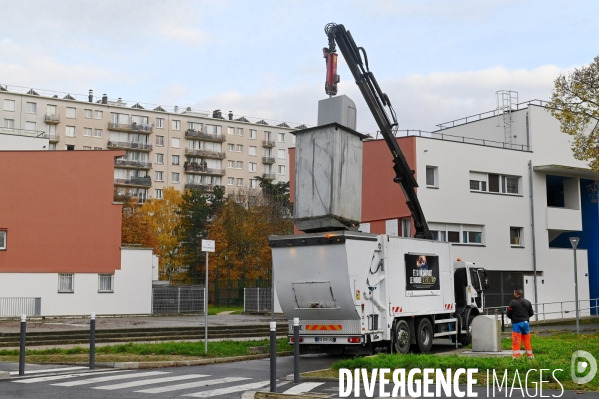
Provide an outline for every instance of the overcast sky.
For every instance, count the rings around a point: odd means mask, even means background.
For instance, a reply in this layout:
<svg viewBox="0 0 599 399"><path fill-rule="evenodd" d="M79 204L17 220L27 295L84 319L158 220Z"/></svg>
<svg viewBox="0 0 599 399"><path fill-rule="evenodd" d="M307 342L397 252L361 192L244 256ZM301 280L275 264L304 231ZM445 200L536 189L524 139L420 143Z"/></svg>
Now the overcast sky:
<svg viewBox="0 0 599 399"><path fill-rule="evenodd" d="M599 1L462 0L419 1L229 0L210 1L158 0L48 1L0 0L0 83L84 94L90 89L113 98L206 110L220 109L243 115L311 124L316 122L317 101L326 97L324 91L325 65L321 49L328 44L323 28L328 21L344 24L359 45L367 49L370 67L397 110L400 129L434 130L436 124L490 110L495 107L495 91L505 89L518 90L520 101L549 98L553 80L573 67L590 63L599 53ZM339 94L348 94L358 104L358 126L361 131L374 132L375 125L345 65L340 65Z"/></svg>

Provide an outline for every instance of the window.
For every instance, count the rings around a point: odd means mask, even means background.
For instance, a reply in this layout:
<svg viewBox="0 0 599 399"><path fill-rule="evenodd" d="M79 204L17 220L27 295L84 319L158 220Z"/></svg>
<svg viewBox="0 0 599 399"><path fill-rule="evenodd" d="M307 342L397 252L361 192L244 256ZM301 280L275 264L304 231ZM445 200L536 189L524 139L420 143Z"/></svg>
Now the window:
<svg viewBox="0 0 599 399"><path fill-rule="evenodd" d="M285 142L285 133L278 133L278 141L281 142Z"/></svg>
<svg viewBox="0 0 599 399"><path fill-rule="evenodd" d="M37 114L37 103L29 102L27 102L26 105L26 113L35 114Z"/></svg>
<svg viewBox="0 0 599 399"><path fill-rule="evenodd" d="M75 127L73 126L66 126L66 130L65 135L68 137L75 137Z"/></svg>
<svg viewBox="0 0 599 399"><path fill-rule="evenodd" d="M481 244L482 236L482 232L470 231L463 231L463 243L468 243Z"/></svg>
<svg viewBox="0 0 599 399"><path fill-rule="evenodd" d="M94 137L101 138L103 136L103 132L102 129L95 129L94 132Z"/></svg>
<svg viewBox="0 0 599 399"><path fill-rule="evenodd" d="M179 165L180 163L180 156L178 155L172 155L172 164L175 165Z"/></svg>
<svg viewBox="0 0 599 399"><path fill-rule="evenodd" d="M228 151L234 151L234 144L228 144Z"/></svg>
<svg viewBox="0 0 599 399"><path fill-rule="evenodd" d="M56 143L50 143L49 146L49 150L54 151L56 150Z"/></svg>
<svg viewBox="0 0 599 399"><path fill-rule="evenodd" d="M0 231L0 250L6 250L7 248L7 233L5 230L1 230L3 231Z"/></svg>
<svg viewBox="0 0 599 399"><path fill-rule="evenodd" d="M502 179L502 191L503 193L512 194L518 194L519 192L519 181L518 177L508 176L503 176Z"/></svg>
<svg viewBox="0 0 599 399"><path fill-rule="evenodd" d="M411 237L411 220L410 218L400 219L401 223L401 236L404 237Z"/></svg>
<svg viewBox="0 0 599 399"><path fill-rule="evenodd" d="M243 186L243 178L238 178L236 179L237 183L238 188L239 187Z"/></svg>
<svg viewBox="0 0 599 399"><path fill-rule="evenodd" d="M234 135L235 133L235 128L233 127L228 127L228 134L230 135Z"/></svg>
<svg viewBox="0 0 599 399"><path fill-rule="evenodd" d="M257 147L255 146L249 146L249 155L252 156L256 156L257 154Z"/></svg>
<svg viewBox="0 0 599 399"><path fill-rule="evenodd" d="M180 130L181 124L179 120L173 120L172 123L172 129L175 130Z"/></svg>
<svg viewBox="0 0 599 399"><path fill-rule="evenodd" d="M438 241L443 241L443 242L447 241L446 237L446 233L445 231L441 231L431 230L431 232L433 236L433 240Z"/></svg>
<svg viewBox="0 0 599 399"><path fill-rule="evenodd" d="M179 180L180 174L175 172L172 172L171 177L171 182L174 183L179 183Z"/></svg>
<svg viewBox="0 0 599 399"><path fill-rule="evenodd" d="M239 136L243 136L243 128L237 128L237 133Z"/></svg>
<svg viewBox="0 0 599 399"><path fill-rule="evenodd" d="M156 127L159 128L164 128L164 118L156 118Z"/></svg>
<svg viewBox="0 0 599 399"><path fill-rule="evenodd" d="M242 169L243 167L243 162L241 161L237 161L236 164L237 169Z"/></svg>
<svg viewBox="0 0 599 399"><path fill-rule="evenodd" d="M57 113L57 106L48 104L47 107L47 113L50 115L56 115Z"/></svg>
<svg viewBox="0 0 599 399"><path fill-rule="evenodd" d="M83 129L84 133L84 136L90 136L91 138L92 134L92 129L90 128L85 128Z"/></svg>
<svg viewBox="0 0 599 399"><path fill-rule="evenodd" d="M255 179L249 179L249 186L252 190L253 189L257 188L257 180Z"/></svg>
<svg viewBox="0 0 599 399"><path fill-rule="evenodd" d="M31 132L35 132L36 130L36 122L31 122L27 121L25 124L25 130Z"/></svg>
<svg viewBox="0 0 599 399"><path fill-rule="evenodd" d="M58 274L58 292L61 293L73 293L74 291L74 274L70 273L68 274Z"/></svg>
<svg viewBox="0 0 599 399"><path fill-rule="evenodd" d="M513 246L523 246L522 237L522 228L518 227L510 227L510 244Z"/></svg>
<svg viewBox="0 0 599 399"><path fill-rule="evenodd" d="M476 172L470 172L470 190L474 191L478 191L496 193L516 195L520 194L520 177L495 174L491 174Z"/></svg>
<svg viewBox="0 0 599 399"><path fill-rule="evenodd" d="M164 154L160 153L156 153L156 163L161 164L165 163L164 162Z"/></svg>
<svg viewBox="0 0 599 399"><path fill-rule="evenodd" d="M99 274L98 277L98 292L107 292L111 293L114 292L113 283L114 279L114 275L112 274Z"/></svg>
<svg viewBox="0 0 599 399"><path fill-rule="evenodd" d="M83 150L92 150L92 147L88 146L83 146Z"/></svg>
<svg viewBox="0 0 599 399"><path fill-rule="evenodd" d="M228 168L234 168L235 166L235 162L231 160L229 160L228 163Z"/></svg>
<svg viewBox="0 0 599 399"><path fill-rule="evenodd" d="M84 109L84 117L87 118L92 118L92 110L88 109Z"/></svg>
<svg viewBox="0 0 599 399"><path fill-rule="evenodd" d="M286 170L285 165L278 165L278 172L280 175L284 175L286 174Z"/></svg>
<svg viewBox="0 0 599 399"><path fill-rule="evenodd" d="M430 166L426 166L426 185L430 187L438 187L437 178L437 172L438 168L436 167Z"/></svg>
<svg viewBox="0 0 599 399"><path fill-rule="evenodd" d="M102 150L102 148L100 147L94 147L94 150Z"/></svg>
<svg viewBox="0 0 599 399"><path fill-rule="evenodd" d="M155 189L155 198L158 199L163 199L163 190L161 189Z"/></svg>
<svg viewBox="0 0 599 399"><path fill-rule="evenodd" d="M257 137L257 131L255 130L250 129L249 132L249 138L252 139L256 139Z"/></svg>
<svg viewBox="0 0 599 399"><path fill-rule="evenodd" d="M103 119L103 111L95 111L95 119Z"/></svg>
<svg viewBox="0 0 599 399"><path fill-rule="evenodd" d="M278 149L278 158L281 159L285 159L285 150L283 149Z"/></svg>
<svg viewBox="0 0 599 399"><path fill-rule="evenodd" d="M180 146L180 138L172 138L171 146L174 148L179 148Z"/></svg>
<svg viewBox="0 0 599 399"><path fill-rule="evenodd" d="M257 163L249 162L249 172L256 172L257 168Z"/></svg>
<svg viewBox="0 0 599 399"><path fill-rule="evenodd" d="M470 188L471 190L482 191L487 191L486 188L486 181L484 181L470 180Z"/></svg>
<svg viewBox="0 0 599 399"><path fill-rule="evenodd" d="M227 182L228 185L234 185L234 181L236 180L232 177L228 177Z"/></svg>
<svg viewBox="0 0 599 399"><path fill-rule="evenodd" d="M4 129L9 130L13 130L14 128L14 120L12 119L4 119Z"/></svg>
<svg viewBox="0 0 599 399"><path fill-rule="evenodd" d="M458 243L460 242L459 237L459 231L448 231L447 234L448 240L446 241L453 243Z"/></svg>
<svg viewBox="0 0 599 399"><path fill-rule="evenodd" d="M164 136L158 136L157 134L156 139L156 145L159 146L164 146Z"/></svg>
<svg viewBox="0 0 599 399"><path fill-rule="evenodd" d="M155 180L161 182L163 181L163 172L161 171L156 171L155 174Z"/></svg>
<svg viewBox="0 0 599 399"><path fill-rule="evenodd" d="M13 100L4 99L4 111L15 111L15 101Z"/></svg>
<svg viewBox="0 0 599 399"><path fill-rule="evenodd" d="M237 152L243 152L243 145L239 145L239 143L236 148L237 148Z"/></svg>
<svg viewBox="0 0 599 399"><path fill-rule="evenodd" d="M218 125L206 125L206 131L208 134L217 135L221 135L222 133L222 126Z"/></svg>
<svg viewBox="0 0 599 399"><path fill-rule="evenodd" d="M68 107L66 109L66 118L72 118L70 119L76 118L76 108Z"/></svg>

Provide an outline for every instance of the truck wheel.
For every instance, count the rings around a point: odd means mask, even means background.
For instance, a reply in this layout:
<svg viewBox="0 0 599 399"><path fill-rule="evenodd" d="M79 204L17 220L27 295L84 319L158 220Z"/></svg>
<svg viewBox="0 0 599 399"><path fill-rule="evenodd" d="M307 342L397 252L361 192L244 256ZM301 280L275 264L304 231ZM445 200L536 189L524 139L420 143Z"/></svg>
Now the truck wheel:
<svg viewBox="0 0 599 399"><path fill-rule="evenodd" d="M420 319L416 332L416 336L417 344L415 348L418 352L426 353L430 352L433 342L434 335L432 325L429 319L425 317Z"/></svg>
<svg viewBox="0 0 599 399"><path fill-rule="evenodd" d="M472 342L472 332L471 328L472 322L474 318L474 315L469 315L466 326L465 331L466 329L466 333L461 335L459 341L463 346L467 346L471 344Z"/></svg>
<svg viewBox="0 0 599 399"><path fill-rule="evenodd" d="M393 333L394 334L394 338L395 352L398 353L405 354L409 352L411 339L410 334L410 330L408 324L405 320L400 320L396 322Z"/></svg>

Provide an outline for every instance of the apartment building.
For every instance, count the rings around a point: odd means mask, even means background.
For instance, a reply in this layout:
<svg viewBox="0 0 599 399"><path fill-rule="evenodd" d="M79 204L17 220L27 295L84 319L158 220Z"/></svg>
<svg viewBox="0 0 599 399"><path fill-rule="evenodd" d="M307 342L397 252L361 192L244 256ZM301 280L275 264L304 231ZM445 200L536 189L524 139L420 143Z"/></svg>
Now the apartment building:
<svg viewBox="0 0 599 399"><path fill-rule="evenodd" d="M0 133L43 137L49 140L48 150L96 150L119 149L127 153L114 161L114 184L118 191L138 196L143 201L148 198L162 198L164 188L170 185L180 190L191 188L201 188L209 192L216 186L222 186L229 190L258 187L256 175L275 181L289 181L288 148L294 144L295 137L291 133L297 126L282 122L235 115L230 111L225 117L219 109L211 113L142 103L108 99L106 95L94 97L92 91L86 96L6 85L0 85Z"/></svg>

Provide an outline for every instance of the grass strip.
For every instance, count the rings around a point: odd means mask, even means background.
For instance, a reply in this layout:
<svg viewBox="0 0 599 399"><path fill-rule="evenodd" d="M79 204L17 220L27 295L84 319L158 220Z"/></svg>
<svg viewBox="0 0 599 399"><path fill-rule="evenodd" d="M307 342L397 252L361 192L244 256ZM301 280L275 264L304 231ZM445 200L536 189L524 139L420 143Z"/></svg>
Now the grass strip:
<svg viewBox="0 0 599 399"><path fill-rule="evenodd" d="M217 307L209 306L208 311L208 315L217 315L218 313L225 312L233 312L229 314L236 315L241 314L245 308L241 307Z"/></svg>

